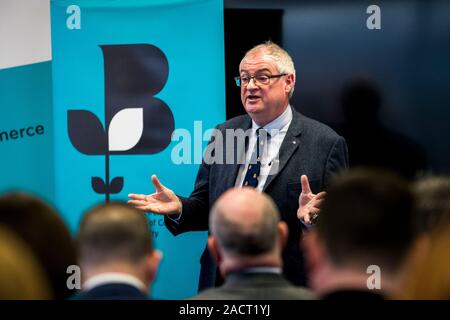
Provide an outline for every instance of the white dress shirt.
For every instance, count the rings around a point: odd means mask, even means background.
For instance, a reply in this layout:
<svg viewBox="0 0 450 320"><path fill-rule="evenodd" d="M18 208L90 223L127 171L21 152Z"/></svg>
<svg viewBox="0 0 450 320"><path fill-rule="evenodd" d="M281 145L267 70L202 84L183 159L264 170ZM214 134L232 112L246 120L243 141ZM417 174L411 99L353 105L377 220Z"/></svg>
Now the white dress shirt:
<svg viewBox="0 0 450 320"><path fill-rule="evenodd" d="M285 110L279 117L262 127L268 132L267 139L267 143L261 161L261 167L258 179L258 184L256 188L258 191L262 191L269 175L273 161L278 157L280 147L285 137L293 116L291 107L289 104ZM252 131L246 152L245 164L241 164L238 173L235 184L235 187L242 187L250 160L257 140L256 130L260 127L252 120Z"/></svg>

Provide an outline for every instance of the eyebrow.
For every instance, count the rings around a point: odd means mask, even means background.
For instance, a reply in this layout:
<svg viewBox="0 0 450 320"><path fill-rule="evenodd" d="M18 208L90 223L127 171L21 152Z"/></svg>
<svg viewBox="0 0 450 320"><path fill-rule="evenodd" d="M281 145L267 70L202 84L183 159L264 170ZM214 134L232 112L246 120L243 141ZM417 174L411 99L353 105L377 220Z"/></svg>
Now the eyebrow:
<svg viewBox="0 0 450 320"><path fill-rule="evenodd" d="M265 68L257 70L254 74L260 73L266 71L270 73L271 72L268 68ZM240 73L250 73L246 70L241 70Z"/></svg>

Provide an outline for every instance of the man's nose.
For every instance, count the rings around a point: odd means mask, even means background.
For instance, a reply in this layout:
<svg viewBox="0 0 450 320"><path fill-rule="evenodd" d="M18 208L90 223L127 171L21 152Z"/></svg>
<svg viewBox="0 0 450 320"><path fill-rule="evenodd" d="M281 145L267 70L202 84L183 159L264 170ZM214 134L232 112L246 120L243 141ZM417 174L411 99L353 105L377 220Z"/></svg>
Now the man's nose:
<svg viewBox="0 0 450 320"><path fill-rule="evenodd" d="M255 78L253 77L252 76L249 80L249 83L247 85L247 89L253 89L257 87Z"/></svg>

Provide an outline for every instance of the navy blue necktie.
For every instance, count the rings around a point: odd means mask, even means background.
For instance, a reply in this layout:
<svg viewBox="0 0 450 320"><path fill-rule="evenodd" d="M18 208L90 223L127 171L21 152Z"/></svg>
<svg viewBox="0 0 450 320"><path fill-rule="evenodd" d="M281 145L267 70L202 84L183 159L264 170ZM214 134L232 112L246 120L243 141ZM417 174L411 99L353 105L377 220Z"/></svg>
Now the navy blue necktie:
<svg viewBox="0 0 450 320"><path fill-rule="evenodd" d="M265 148L265 144L267 141L268 136L267 132L264 128L260 128L256 130L257 138L256 144L252 153L252 154L243 183L243 186L251 186L256 188L258 184L258 179L260 174L261 164L261 159L263 155L263 152Z"/></svg>

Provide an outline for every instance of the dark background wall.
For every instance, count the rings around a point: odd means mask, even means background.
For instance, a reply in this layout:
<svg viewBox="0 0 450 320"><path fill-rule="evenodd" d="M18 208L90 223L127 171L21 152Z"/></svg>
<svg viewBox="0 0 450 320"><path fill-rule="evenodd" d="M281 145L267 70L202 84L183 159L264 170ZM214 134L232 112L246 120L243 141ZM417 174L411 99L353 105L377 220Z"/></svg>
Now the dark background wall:
<svg viewBox="0 0 450 320"><path fill-rule="evenodd" d="M297 71L297 82L292 104L296 109L308 116L330 125L343 135L348 131L344 125L348 120L342 108L342 89L357 78L363 78L379 96L379 111L373 113L380 121L374 130L368 122L374 121L360 116L359 122L366 122L366 132L358 132L359 136L368 136L366 145L372 145L374 150L359 150L368 157L378 156L377 161L397 158L397 163L416 165L426 173L450 173L450 68L450 1L435 0L423 1L313 1L225 0L225 29L227 101L228 117L243 112L239 98L239 88L233 86L232 77L238 74L238 65L243 53L255 44L268 39L278 42L292 55ZM369 30L366 26L367 17L366 8L372 4L377 4L381 9L381 30ZM370 114L369 106L378 101L364 95L353 107L354 113ZM352 153L361 143L349 136ZM378 130L382 127L382 135Z"/></svg>

